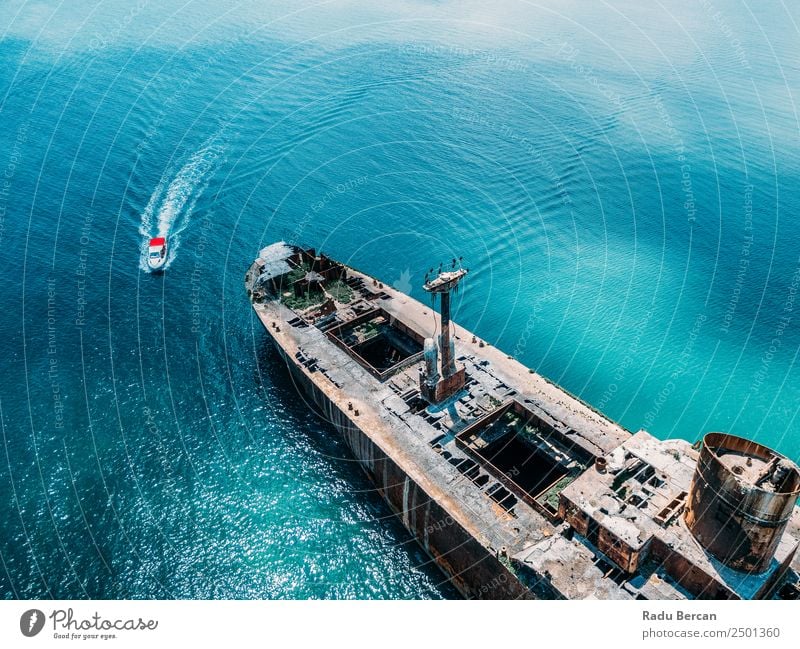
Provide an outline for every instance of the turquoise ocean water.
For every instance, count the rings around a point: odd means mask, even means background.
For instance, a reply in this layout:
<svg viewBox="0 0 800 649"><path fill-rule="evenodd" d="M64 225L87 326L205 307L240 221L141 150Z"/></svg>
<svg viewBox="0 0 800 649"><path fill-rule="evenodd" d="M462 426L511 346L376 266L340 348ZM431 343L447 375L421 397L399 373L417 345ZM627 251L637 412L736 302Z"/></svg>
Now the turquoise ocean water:
<svg viewBox="0 0 800 649"><path fill-rule="evenodd" d="M374 493L331 428L304 407L272 353L243 293L242 276L260 247L281 237L315 246L418 297L426 269L460 255L472 272L458 299L456 320L632 429L694 440L710 429L747 435L800 460L800 310L800 145L797 98L800 87L800 13L796 6L734 1L647 3L400 2L385 10L364 2L9 2L0 5L0 245L3 259L0 396L0 593L5 597L103 598L188 597L451 597L455 594ZM142 266L142 242L160 231L173 242L167 273L153 276Z"/></svg>

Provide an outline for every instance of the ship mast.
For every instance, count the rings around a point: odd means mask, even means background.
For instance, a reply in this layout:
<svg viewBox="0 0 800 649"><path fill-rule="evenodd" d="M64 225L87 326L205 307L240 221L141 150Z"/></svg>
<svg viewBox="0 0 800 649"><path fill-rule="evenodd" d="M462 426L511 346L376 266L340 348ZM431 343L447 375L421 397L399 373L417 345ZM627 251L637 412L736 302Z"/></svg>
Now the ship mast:
<svg viewBox="0 0 800 649"><path fill-rule="evenodd" d="M432 339L426 340L425 349L426 361L420 383L423 396L431 403L437 403L447 398L462 388L465 381L464 367L458 368L456 364L450 312L451 296L467 273L467 269L461 268L455 269L456 260L452 260L453 269L443 272L440 265L438 274L432 279L425 282L422 289L431 294L434 303L437 297L441 297L441 333L439 337L439 355L441 359L441 371L437 372L436 346Z"/></svg>

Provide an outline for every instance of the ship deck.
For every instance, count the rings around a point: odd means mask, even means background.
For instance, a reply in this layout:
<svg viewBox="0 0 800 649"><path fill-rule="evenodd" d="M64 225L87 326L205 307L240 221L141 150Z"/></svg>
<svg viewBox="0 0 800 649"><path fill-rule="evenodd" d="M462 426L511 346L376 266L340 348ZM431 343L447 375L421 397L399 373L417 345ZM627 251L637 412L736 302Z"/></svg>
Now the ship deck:
<svg viewBox="0 0 800 649"><path fill-rule="evenodd" d="M367 275L323 256L279 243L264 249L245 277L255 313L278 348L299 388L345 437L358 463L370 474L380 492L405 525L462 591L471 596L649 599L702 597L747 598L771 596L791 564L787 590L798 589L800 508L796 508L768 571L755 576L738 573L714 562L686 528L682 516L697 462L697 453L685 440L659 441L643 430L634 435L573 395L459 325L451 323L455 365L445 380L458 379L448 391L431 395L431 381L438 381L437 361L429 341L442 331L441 317L435 309ZM489 568L474 569L474 565L486 561ZM495 588L511 576L509 587ZM439 534L443 525L453 533Z"/></svg>
<svg viewBox="0 0 800 649"><path fill-rule="evenodd" d="M630 437L630 433L557 386L458 325L454 325L457 358L471 379L463 390L439 406L421 409L414 400L422 358L417 358L382 381L327 336L321 329L298 318L298 313L275 299L254 303L254 310L265 328L289 358L295 358L300 371L343 410L357 412L358 426L469 533L491 552L511 557L558 534L557 523L510 490L503 477L486 470L457 438L459 433L515 399L559 429L585 458L607 454ZM439 314L415 299L381 284L378 298L368 301L422 337L432 337L440 325ZM590 562L580 579L588 588L588 573L595 574L591 588L595 597L618 598L631 596L605 577L601 569ZM349 267L348 275L372 287L374 279ZM351 305L338 305L344 322L357 316ZM578 542L566 541L577 554L583 550ZM565 563L564 579L574 579ZM404 522L416 512L403 510Z"/></svg>

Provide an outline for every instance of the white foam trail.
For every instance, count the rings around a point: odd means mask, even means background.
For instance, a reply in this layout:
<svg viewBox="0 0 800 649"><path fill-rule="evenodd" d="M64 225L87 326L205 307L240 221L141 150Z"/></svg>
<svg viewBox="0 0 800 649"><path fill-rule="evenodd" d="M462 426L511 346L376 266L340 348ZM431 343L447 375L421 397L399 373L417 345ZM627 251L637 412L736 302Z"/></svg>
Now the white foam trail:
<svg viewBox="0 0 800 649"><path fill-rule="evenodd" d="M151 237L152 221L156 206L160 199L163 193L168 175L165 173L151 196L142 214L139 229L139 233L143 238L140 251L140 269L146 272L151 272L147 263L148 249L148 242Z"/></svg>
<svg viewBox="0 0 800 649"><path fill-rule="evenodd" d="M149 200L142 214L139 231L143 238L140 260L140 268L145 271L150 271L147 262L147 249L149 239L155 236L168 238L168 257L164 268L168 268L175 257L180 241L180 233L188 226L191 214L200 196L207 187L213 172L217 167L222 157L223 147L212 138L196 151L167 184L170 174L165 173Z"/></svg>

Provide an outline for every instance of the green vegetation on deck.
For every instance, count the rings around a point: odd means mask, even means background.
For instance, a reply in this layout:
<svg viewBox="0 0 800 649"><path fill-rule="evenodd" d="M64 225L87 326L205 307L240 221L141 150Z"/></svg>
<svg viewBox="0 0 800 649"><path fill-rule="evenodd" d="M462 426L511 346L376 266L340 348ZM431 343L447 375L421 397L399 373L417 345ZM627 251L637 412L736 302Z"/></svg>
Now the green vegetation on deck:
<svg viewBox="0 0 800 649"><path fill-rule="evenodd" d="M325 299L325 295L322 293L311 293L301 296L297 296L292 293L289 295L282 295L281 300L284 304L295 311L304 311L313 306L317 306L323 303Z"/></svg>
<svg viewBox="0 0 800 649"><path fill-rule="evenodd" d="M560 479L545 492L538 500L550 508L554 511L558 511L559 503L559 493L576 479L576 475L568 474Z"/></svg>
<svg viewBox="0 0 800 649"><path fill-rule="evenodd" d="M290 308L296 311L301 312L312 307L321 305L329 295L336 301L342 304L347 304L352 301L354 294L352 288L343 281L337 279L329 280L324 283L324 293L309 292L302 296L294 295L294 284L305 277L311 270L309 264L303 263L292 270L284 276L282 283L281 301Z"/></svg>
<svg viewBox="0 0 800 649"><path fill-rule="evenodd" d="M343 304L346 304L351 302L353 298L353 289L343 281L337 279L326 282L325 287L326 292L335 300Z"/></svg>

